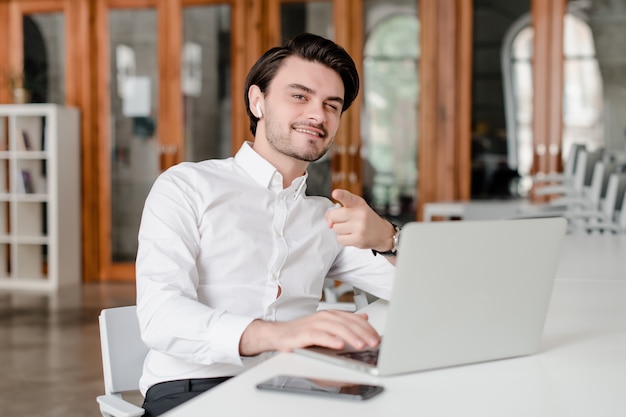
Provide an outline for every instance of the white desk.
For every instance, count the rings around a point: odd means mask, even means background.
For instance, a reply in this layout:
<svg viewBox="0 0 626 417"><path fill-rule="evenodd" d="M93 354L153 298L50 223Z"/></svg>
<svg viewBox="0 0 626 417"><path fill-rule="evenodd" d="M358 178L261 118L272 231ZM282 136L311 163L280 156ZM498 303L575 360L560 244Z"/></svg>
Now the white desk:
<svg viewBox="0 0 626 417"><path fill-rule="evenodd" d="M552 214L558 214L563 212L563 208L556 205L552 206L546 203L533 203L529 199L517 198L512 199L492 200L447 201L425 203L423 210L423 221L431 221L438 217L444 220L458 219L467 220L488 220L540 216L544 216Z"/></svg>
<svg viewBox="0 0 626 417"><path fill-rule="evenodd" d="M437 202L425 203L423 210L423 221L431 221L438 216L446 220L457 218L467 220L487 220L508 218L517 216L521 213L532 208L533 204L528 199L511 199L507 200L479 200L459 201Z"/></svg>
<svg viewBox="0 0 626 417"><path fill-rule="evenodd" d="M564 247L564 261L560 267L547 319L541 352L533 356L392 377L375 377L337 367L293 354L279 354L237 377L169 412L166 417L189 417L213 415L228 416L287 416L291 417L360 416L496 416L551 417L626 416L626 280L621 271L625 240L619 239L621 245L608 257L615 263L600 274L584 260L593 255L602 258L606 252L597 239L583 240L568 237ZM378 383L385 386L386 392L370 400L360 403L283 393L262 392L255 389L256 383L280 373ZM577 269L576 259L584 269ZM598 249L589 252L586 247Z"/></svg>
<svg viewBox="0 0 626 417"><path fill-rule="evenodd" d="M603 280L609 279L620 280L626 280L626 234L612 235L601 235L571 234L565 236L562 249L562 255L557 274L557 279L580 279Z"/></svg>

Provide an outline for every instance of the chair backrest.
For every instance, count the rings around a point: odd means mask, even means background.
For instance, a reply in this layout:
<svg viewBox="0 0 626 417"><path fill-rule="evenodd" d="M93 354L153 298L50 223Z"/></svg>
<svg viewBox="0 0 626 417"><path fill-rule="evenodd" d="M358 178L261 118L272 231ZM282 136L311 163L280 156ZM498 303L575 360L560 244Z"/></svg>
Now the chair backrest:
<svg viewBox="0 0 626 417"><path fill-rule="evenodd" d="M578 151L576 161L576 165L573 178L572 188L572 192L568 194L582 195L583 190L585 185L585 181L588 163L589 156L589 152L583 149Z"/></svg>
<svg viewBox="0 0 626 417"><path fill-rule="evenodd" d="M617 202L615 208L616 214L616 223L618 227L622 233L626 233L626 173L621 173L620 176L621 180L618 187L617 196Z"/></svg>
<svg viewBox="0 0 626 417"><path fill-rule="evenodd" d="M569 178L573 177L575 170L577 157L579 151L585 149L585 144L573 144L570 149L568 156L564 163L564 168L563 172L565 177Z"/></svg>
<svg viewBox="0 0 626 417"><path fill-rule="evenodd" d="M601 211L605 216L609 220L613 219L616 208L618 205L618 197L620 194L620 188L623 188L624 180L623 181L624 174L618 173L612 173L609 177L607 188L606 195L602 202L601 207Z"/></svg>
<svg viewBox="0 0 626 417"><path fill-rule="evenodd" d="M149 350L141 339L138 320L136 314L136 306L127 306L106 309L102 310L99 319L103 369L105 389L106 394L118 395L123 392L138 390L140 377L142 373L144 360Z"/></svg>
<svg viewBox="0 0 626 417"><path fill-rule="evenodd" d="M589 188L589 192L587 197L589 206L597 210L600 206L600 202L602 197L603 189L605 178L606 164L602 161L597 161L594 165L592 178L591 183ZM606 177L607 181L608 186L608 177Z"/></svg>
<svg viewBox="0 0 626 417"><path fill-rule="evenodd" d="M598 161L601 161L605 153L603 148L601 148L587 153L587 157L585 163L585 169L584 176L583 185L586 186L590 185L592 179L594 167Z"/></svg>
<svg viewBox="0 0 626 417"><path fill-rule="evenodd" d="M604 170L602 182L601 199L605 197L607 192L608 184L609 179L611 174L619 172L619 166L616 162L612 161L610 162L604 162Z"/></svg>

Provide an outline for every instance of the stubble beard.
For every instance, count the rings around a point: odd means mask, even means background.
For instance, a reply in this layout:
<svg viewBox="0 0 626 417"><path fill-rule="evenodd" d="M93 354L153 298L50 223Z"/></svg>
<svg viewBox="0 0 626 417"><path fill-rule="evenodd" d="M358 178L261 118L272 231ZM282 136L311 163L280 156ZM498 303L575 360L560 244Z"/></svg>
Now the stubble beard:
<svg viewBox="0 0 626 417"><path fill-rule="evenodd" d="M320 151L316 151L315 149L299 150L292 145L290 136L293 131L293 127L291 124L289 132L285 133L279 131L279 129L275 129L271 124L266 124L266 137L269 144L277 151L285 155L301 161L310 162L315 162L324 156L329 150L334 142L334 138L333 136L326 147ZM322 130L325 136L328 136L326 129L318 125L310 124L311 126ZM315 140L311 139L307 142L314 144Z"/></svg>

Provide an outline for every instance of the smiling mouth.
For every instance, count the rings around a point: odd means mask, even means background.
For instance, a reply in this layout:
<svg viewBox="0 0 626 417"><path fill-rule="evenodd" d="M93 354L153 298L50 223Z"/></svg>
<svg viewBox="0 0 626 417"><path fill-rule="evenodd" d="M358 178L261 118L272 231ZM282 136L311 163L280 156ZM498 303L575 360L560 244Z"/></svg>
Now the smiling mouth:
<svg viewBox="0 0 626 417"><path fill-rule="evenodd" d="M293 128L296 132L303 133L309 135L315 136L321 138L325 138L326 136L326 131L321 127L313 129L308 128L304 127L295 127Z"/></svg>

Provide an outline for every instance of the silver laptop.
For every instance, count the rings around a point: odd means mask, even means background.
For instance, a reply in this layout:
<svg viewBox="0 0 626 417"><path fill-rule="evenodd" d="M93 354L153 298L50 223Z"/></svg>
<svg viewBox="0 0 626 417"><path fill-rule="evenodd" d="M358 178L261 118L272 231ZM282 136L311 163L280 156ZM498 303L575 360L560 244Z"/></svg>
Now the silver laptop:
<svg viewBox="0 0 626 417"><path fill-rule="evenodd" d="M299 353L319 358L377 375L391 375L527 355L538 352L567 222L562 218L542 218L511 220L434 222L409 223L402 230L394 287L388 307L384 333L381 344L375 352L340 351L314 347L295 350Z"/></svg>

